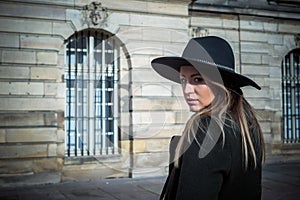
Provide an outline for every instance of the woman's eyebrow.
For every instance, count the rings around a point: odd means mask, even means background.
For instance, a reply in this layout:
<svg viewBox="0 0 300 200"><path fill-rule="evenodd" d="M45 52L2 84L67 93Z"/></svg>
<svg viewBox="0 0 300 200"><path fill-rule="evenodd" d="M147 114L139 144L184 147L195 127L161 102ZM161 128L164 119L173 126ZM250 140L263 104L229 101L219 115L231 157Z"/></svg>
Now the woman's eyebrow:
<svg viewBox="0 0 300 200"><path fill-rule="evenodd" d="M198 74L193 74L189 77L193 77L198 76L202 77L201 74L197 73Z"/></svg>

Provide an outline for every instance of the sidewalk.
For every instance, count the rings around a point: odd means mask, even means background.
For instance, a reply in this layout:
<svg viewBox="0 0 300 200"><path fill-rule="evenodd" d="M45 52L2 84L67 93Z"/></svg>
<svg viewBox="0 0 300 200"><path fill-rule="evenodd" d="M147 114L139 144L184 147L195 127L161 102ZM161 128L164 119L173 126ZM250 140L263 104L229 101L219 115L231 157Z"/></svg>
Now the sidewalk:
<svg viewBox="0 0 300 200"><path fill-rule="evenodd" d="M157 200L158 198L166 177L152 177L154 178L142 179L131 179L127 178L119 179L104 179L92 181L88 181L68 182L53 184L26 186L15 188L0 188L0 200L64 200L66 199L75 200L79 199L86 200ZM279 162L281 161L266 163L263 168L263 178L262 182L263 188L262 200L300 200L300 160L292 161Z"/></svg>

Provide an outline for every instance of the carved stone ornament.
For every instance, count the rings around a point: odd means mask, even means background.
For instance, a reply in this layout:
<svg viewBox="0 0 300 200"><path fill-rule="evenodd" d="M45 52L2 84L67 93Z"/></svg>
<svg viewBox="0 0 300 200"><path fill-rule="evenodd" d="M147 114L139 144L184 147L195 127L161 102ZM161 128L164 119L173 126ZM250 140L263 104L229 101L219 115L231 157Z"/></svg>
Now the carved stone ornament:
<svg viewBox="0 0 300 200"><path fill-rule="evenodd" d="M83 9L85 16L85 21L89 23L88 24L98 25L101 23L103 23L108 16L107 12L107 8L103 7L101 3L99 2L93 2L88 5L84 6Z"/></svg>
<svg viewBox="0 0 300 200"><path fill-rule="evenodd" d="M192 37L199 37L208 36L209 34L209 33L208 29L201 27L191 27L190 29L190 33Z"/></svg>

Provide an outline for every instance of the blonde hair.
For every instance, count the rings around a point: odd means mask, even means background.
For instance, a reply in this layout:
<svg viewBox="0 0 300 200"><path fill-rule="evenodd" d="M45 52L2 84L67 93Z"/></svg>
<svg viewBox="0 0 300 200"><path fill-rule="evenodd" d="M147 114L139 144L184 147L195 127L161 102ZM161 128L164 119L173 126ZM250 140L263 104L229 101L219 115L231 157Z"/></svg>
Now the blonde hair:
<svg viewBox="0 0 300 200"><path fill-rule="evenodd" d="M205 131L206 126L201 123L200 117L205 116L209 116L217 125L223 137L223 146L225 143L225 135L223 127L229 125L224 122L229 121L231 126L236 126L241 133L242 143L243 166L246 171L249 163L249 159L252 159L255 168L256 168L258 160L264 160L264 147L263 134L252 107L243 96L230 89L228 89L222 84L206 80L206 84L213 90L215 97L212 103L198 112L191 116L186 125L175 151L175 159L174 161L175 167L179 167L180 163L180 158L188 146L186 142L190 145L194 138L198 145L202 146L196 138L197 130ZM196 123L197 128L194 128ZM235 135L235 132L231 133Z"/></svg>

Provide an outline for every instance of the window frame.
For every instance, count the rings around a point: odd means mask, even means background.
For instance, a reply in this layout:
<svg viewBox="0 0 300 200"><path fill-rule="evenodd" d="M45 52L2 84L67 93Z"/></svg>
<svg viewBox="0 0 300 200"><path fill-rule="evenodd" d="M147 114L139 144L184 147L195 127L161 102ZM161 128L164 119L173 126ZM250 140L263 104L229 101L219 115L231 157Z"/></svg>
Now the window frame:
<svg viewBox="0 0 300 200"><path fill-rule="evenodd" d="M119 154L119 118L120 114L119 99L120 55L120 46L117 40L111 34L101 30L86 29L75 33L65 41L65 61L66 65L65 70L66 94L65 125L66 140L65 141L66 150L65 155L69 157L98 156L105 155L115 155Z"/></svg>

